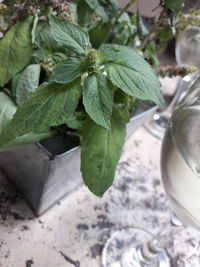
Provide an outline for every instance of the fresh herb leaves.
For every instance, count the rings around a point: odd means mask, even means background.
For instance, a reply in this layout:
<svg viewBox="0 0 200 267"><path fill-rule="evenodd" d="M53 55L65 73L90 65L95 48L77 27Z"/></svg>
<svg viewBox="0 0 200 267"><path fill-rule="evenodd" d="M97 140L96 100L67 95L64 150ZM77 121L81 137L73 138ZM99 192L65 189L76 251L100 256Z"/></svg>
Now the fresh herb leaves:
<svg viewBox="0 0 200 267"><path fill-rule="evenodd" d="M111 129L110 120L112 112L113 102L113 94L111 89L109 85L107 77L103 74L99 73L93 73L86 78L84 82L83 97L83 103L85 107L86 111L93 120L98 124L104 127L109 130Z"/></svg>
<svg viewBox="0 0 200 267"><path fill-rule="evenodd" d="M17 111L14 115L13 119L8 126L4 128L0 137L0 146L2 146L14 139L23 135L31 133L40 133L49 128L53 126L59 125L65 122L66 118L70 117L73 115L78 103L80 95L80 79L78 79L73 82L68 84L44 83L33 93L31 97L26 100L17 110Z"/></svg>
<svg viewBox="0 0 200 267"><path fill-rule="evenodd" d="M140 99L149 100L156 103L157 105L162 106L164 105L164 100L162 94L160 90L160 84L154 72L148 63L136 52L132 49L128 47L124 46L117 46L115 47L108 45L101 47L101 51L106 55L104 61L106 70L109 78L115 86L119 87L122 90L129 95L134 96Z"/></svg>
<svg viewBox="0 0 200 267"><path fill-rule="evenodd" d="M113 181L117 164L121 154L122 149L125 139L125 125L117 109L114 109L113 114L111 121L111 130L108 130L98 125L88 118L84 126L81 144L81 169L83 176L84 182L93 193L98 196L102 196L106 190L110 187Z"/></svg>
<svg viewBox="0 0 200 267"><path fill-rule="evenodd" d="M28 66L27 66L24 71L20 74L15 91L16 97L16 101L19 106L27 99L28 99L31 94L32 93L36 90L39 84L40 75L40 71L41 69L39 64L32 64Z"/></svg>
<svg viewBox="0 0 200 267"><path fill-rule="evenodd" d="M86 48L90 46L90 43L88 35L80 26L76 25L65 20L52 15L49 17L50 29L53 39L55 39L59 44L59 45L64 47L68 49L76 54L82 55L86 53Z"/></svg>
<svg viewBox="0 0 200 267"><path fill-rule="evenodd" d="M84 0L83 6L87 6L87 15L81 16L81 0L78 5L78 21L85 27L88 23L88 18L96 14L98 19L94 21L93 27L88 27L88 32L75 23L51 14L46 15L46 20L33 23L33 17L30 17L23 22L18 22L11 28L0 42L0 59L2 63L0 67L0 87L7 86L6 90L10 93L10 97L4 92L0 92L0 151L25 144L38 141L56 134L55 129L63 129L62 134L68 131L79 136L81 140L81 169L84 181L90 190L98 196L102 196L112 183L114 178L116 166L120 157L125 137L125 124L129 119L129 109L138 102L134 98L153 101L158 105L163 106L163 99L160 89L160 84L154 72L148 63L131 47L109 44L98 47L104 42L112 27L112 18L116 16L119 11L114 0L104 1ZM97 33L99 39L94 40ZM92 49L92 42L96 49ZM119 19L116 23L121 23ZM105 29L105 25L110 27ZM91 43L89 35L92 39Z"/></svg>
<svg viewBox="0 0 200 267"><path fill-rule="evenodd" d="M183 0L164 0L165 8L166 8L175 14L179 13L182 9L183 7Z"/></svg>
<svg viewBox="0 0 200 267"><path fill-rule="evenodd" d="M12 77L18 72L20 71L29 63L33 48L32 43L31 31L31 27L33 22L33 17L30 17L23 22L19 22L12 27L6 34L4 38L0 42L0 62L1 60L0 69L0 86L2 87L7 84Z"/></svg>
<svg viewBox="0 0 200 267"><path fill-rule="evenodd" d="M52 81L60 83L68 83L72 81L76 78L79 77L84 74L87 70L87 63L88 65L87 59L83 57L81 58L80 58L71 57L66 60L61 61L61 62L56 65L50 78L50 81Z"/></svg>

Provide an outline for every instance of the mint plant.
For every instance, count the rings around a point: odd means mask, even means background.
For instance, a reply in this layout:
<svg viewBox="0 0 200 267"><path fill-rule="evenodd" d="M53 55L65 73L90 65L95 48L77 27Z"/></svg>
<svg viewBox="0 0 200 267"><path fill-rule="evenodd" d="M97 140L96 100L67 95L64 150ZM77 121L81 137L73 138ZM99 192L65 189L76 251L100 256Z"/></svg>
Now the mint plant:
<svg viewBox="0 0 200 267"><path fill-rule="evenodd" d="M119 28L120 18L125 15L127 21L126 7L123 11L119 11L114 0L89 0L81 1L71 4L66 1L45 1L41 4L38 0L33 1L15 1L14 12L8 16L5 6L0 18L9 25L0 42L0 145L0 151L26 144L40 141L58 134L74 134L80 136L81 148L81 169L84 182L92 192L98 196L102 196L111 185L113 181L116 167L120 157L126 134L125 125L129 118L129 110L137 103L137 99L150 101L160 106L165 105L160 88L160 84L154 71L148 62L133 47L134 41L127 36L132 46L112 43L113 34ZM145 36L134 22L139 25L138 18L134 18L132 26L130 20L126 23L131 35L135 32L137 41ZM165 3L168 11L171 2L166 0ZM141 48L142 54L147 49L149 44ZM81 13L82 7L86 12ZM18 21L21 14L22 21ZM96 33L97 40L93 39ZM172 6L172 10L178 11Z"/></svg>

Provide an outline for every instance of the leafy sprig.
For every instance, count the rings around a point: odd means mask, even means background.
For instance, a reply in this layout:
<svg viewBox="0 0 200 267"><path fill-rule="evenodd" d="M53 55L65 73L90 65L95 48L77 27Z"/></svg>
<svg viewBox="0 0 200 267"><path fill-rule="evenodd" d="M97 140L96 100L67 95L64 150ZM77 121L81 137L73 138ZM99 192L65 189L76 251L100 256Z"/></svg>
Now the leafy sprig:
<svg viewBox="0 0 200 267"><path fill-rule="evenodd" d="M160 89L160 84L152 68L134 48L119 44L102 44L110 33L110 30L104 32L104 26L108 25L112 31L121 23L125 21L118 10L114 0L104 1L85 0L84 4L88 6L87 16L96 15L93 26L88 29L84 28L88 17L81 17L78 11L78 19L84 27L56 15L51 13L46 16L44 21L38 20L31 16L20 22L15 23L7 32L0 42L0 85L3 91L2 93L3 105L0 109L0 150L3 150L25 144L38 141L56 134L58 129L67 129L80 137L81 145L81 169L84 181L91 191L101 197L113 181L116 167L120 157L125 137L125 124L129 119L128 110L137 103L137 99L148 100L162 106L164 105L163 97ZM126 25L131 30L130 34L137 33L140 22L137 18L135 26L131 24L131 19ZM102 25L103 32L101 37L94 47L94 33L99 31ZM79 1L77 10L83 1ZM12 99L8 96L6 92L12 95ZM152 54L147 55L153 60Z"/></svg>

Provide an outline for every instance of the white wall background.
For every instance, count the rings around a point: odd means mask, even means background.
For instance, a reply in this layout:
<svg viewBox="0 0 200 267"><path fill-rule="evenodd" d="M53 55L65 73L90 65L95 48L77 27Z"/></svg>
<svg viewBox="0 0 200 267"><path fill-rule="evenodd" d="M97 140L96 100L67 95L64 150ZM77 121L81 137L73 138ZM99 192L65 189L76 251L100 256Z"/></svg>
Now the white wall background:
<svg viewBox="0 0 200 267"><path fill-rule="evenodd" d="M159 0L139 0L138 3L137 3L132 6L131 6L129 10L132 11L136 10L138 4L140 12L140 14L141 14L148 17L154 16L158 16L160 12L160 9L156 9L154 12L153 9L155 9L159 4ZM120 7L124 7L129 1L130 0L118 0L119 5Z"/></svg>

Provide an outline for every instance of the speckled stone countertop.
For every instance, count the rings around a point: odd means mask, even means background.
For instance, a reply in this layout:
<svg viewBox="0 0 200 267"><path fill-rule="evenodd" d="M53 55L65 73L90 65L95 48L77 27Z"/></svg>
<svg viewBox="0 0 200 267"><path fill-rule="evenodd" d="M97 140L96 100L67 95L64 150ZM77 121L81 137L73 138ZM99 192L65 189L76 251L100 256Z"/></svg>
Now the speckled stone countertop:
<svg viewBox="0 0 200 267"><path fill-rule="evenodd" d="M23 198L1 174L0 177L0 266L3 267L76 267L96 267L101 266L101 253L103 245L111 232L115 229L121 226L139 226L149 230L153 233L157 232L168 225L170 220L170 209L162 187L160 174L159 163L161 141L150 135L144 128L140 128L126 143L116 176L115 182L111 189L106 193L102 199L95 197L88 191L86 187L82 186L75 192L61 201L39 218L34 218L33 214ZM168 252L172 259L171 264L175 267L200 267L200 235L196 230L187 229L178 235L168 248Z"/></svg>

